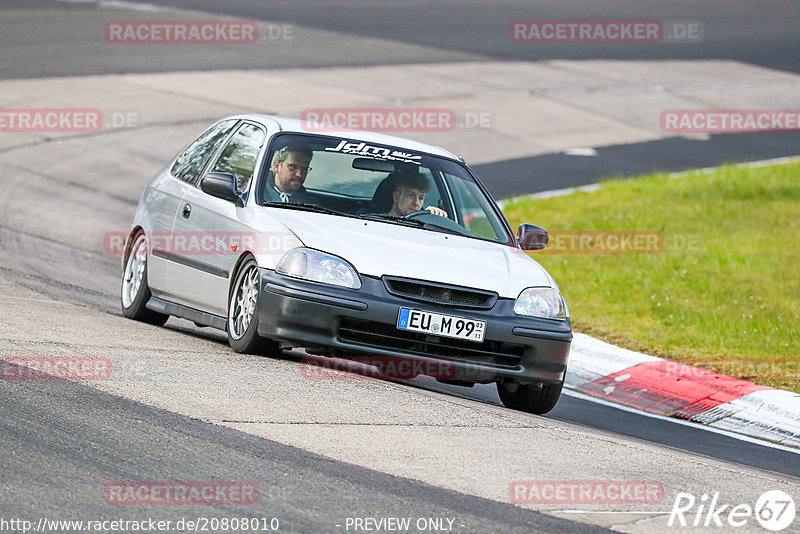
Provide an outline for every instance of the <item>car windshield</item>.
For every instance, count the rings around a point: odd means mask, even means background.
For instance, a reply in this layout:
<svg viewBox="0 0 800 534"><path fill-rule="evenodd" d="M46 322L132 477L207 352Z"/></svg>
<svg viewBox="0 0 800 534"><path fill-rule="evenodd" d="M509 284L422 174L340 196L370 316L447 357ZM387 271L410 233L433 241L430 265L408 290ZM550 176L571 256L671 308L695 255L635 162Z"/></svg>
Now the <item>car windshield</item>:
<svg viewBox="0 0 800 534"><path fill-rule="evenodd" d="M503 220L466 168L455 161L405 149L357 140L335 137L288 134L279 134L272 141L258 187L256 199L260 204L273 208L298 209L378 221L509 244L511 237Z"/></svg>

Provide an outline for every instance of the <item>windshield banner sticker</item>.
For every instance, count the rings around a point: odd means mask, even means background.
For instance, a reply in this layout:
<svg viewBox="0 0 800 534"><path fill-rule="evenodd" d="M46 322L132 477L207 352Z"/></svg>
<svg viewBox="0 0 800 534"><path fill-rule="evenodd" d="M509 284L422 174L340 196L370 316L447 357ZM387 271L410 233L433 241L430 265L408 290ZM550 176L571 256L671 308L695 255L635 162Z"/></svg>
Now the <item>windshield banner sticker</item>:
<svg viewBox="0 0 800 534"><path fill-rule="evenodd" d="M329 148L325 148L325 151L336 152L340 152L346 154L353 154L386 160L397 161L405 163L413 163L417 165L421 165L422 156L402 151L377 146L369 145L363 142L357 143L341 140L337 147Z"/></svg>

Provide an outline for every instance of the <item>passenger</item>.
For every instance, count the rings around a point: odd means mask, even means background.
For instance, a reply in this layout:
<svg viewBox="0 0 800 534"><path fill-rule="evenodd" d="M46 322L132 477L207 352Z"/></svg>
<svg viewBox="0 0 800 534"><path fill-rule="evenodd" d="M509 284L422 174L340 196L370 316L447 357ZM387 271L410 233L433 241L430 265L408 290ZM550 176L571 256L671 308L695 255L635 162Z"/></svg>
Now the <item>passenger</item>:
<svg viewBox="0 0 800 534"><path fill-rule="evenodd" d="M267 184L265 190L265 199L269 202L314 203L303 184L306 180L313 154L311 151L288 146L277 150L273 158L272 168L267 177Z"/></svg>
<svg viewBox="0 0 800 534"><path fill-rule="evenodd" d="M424 198L431 188L430 181L422 174L418 172L404 172L393 176L394 187L392 193L393 206L388 214L390 216L399 217L406 216L414 212L423 210ZM427 206L424 209L437 216L447 217L447 213L443 210L434 206Z"/></svg>

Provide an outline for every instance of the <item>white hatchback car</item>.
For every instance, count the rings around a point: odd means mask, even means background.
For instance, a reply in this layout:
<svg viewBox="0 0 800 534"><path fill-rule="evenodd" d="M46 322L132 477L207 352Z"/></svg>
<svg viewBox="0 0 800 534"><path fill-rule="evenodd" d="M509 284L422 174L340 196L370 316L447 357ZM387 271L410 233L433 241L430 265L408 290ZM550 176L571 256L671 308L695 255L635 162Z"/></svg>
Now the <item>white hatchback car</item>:
<svg viewBox="0 0 800 534"><path fill-rule="evenodd" d="M303 347L316 354L365 362L405 362L412 376L423 375L464 386L496 382L501 400L507 407L544 414L556 404L564 381L572 334L567 306L550 274L523 251L544 248L548 234L537 226L522 224L515 236L494 200L462 160L437 147L377 133L333 129L314 133L300 120L260 115L243 115L221 119L189 144L147 185L140 200L123 258L122 311L127 317L162 325L170 315L227 331L229 342L236 352L278 353L284 347Z"/></svg>

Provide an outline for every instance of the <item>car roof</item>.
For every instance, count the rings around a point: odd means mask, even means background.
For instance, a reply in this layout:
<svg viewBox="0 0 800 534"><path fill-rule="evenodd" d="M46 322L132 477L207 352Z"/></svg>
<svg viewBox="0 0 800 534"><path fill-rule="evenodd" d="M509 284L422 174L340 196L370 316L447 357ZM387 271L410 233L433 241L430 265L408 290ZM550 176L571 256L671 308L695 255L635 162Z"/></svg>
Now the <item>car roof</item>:
<svg viewBox="0 0 800 534"><path fill-rule="evenodd" d="M270 123L277 125L281 132L307 134L319 134L334 137L340 137L382 144L456 160L463 161L461 158L440 147L400 137L370 131L338 128L332 125L328 126L323 123L316 123L324 126L317 131L307 126L307 121L295 118L272 115L258 114L243 114L226 118L250 120L261 123L266 126Z"/></svg>

